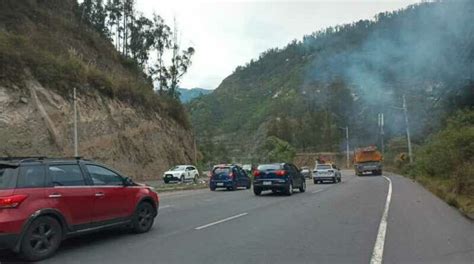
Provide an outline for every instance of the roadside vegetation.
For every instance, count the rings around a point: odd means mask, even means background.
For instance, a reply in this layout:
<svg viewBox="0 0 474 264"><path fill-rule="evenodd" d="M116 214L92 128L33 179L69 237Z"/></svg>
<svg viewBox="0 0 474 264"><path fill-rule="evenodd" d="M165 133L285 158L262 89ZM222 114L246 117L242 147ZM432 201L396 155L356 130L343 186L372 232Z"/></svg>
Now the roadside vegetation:
<svg viewBox="0 0 474 264"><path fill-rule="evenodd" d="M406 152L397 152L397 147L399 141L392 143L385 161L390 169L407 176L415 180L452 206L459 208L461 211L472 218L474 218L474 109L458 110L451 116L447 118L442 129L438 132L430 135L422 145L416 147L414 163L410 166Z"/></svg>
<svg viewBox="0 0 474 264"><path fill-rule="evenodd" d="M416 153L416 161L414 167L403 168L408 174L430 190L449 204L458 208L463 212L474 218L474 110L466 110L455 113L452 117L447 119L445 128L429 137L426 143L420 147Z"/></svg>
<svg viewBox="0 0 474 264"><path fill-rule="evenodd" d="M164 192L170 192L179 191L190 190L205 189L209 187L210 186L206 183L200 183L194 184L169 184L165 186L159 185L161 186L153 186L157 192L161 193Z"/></svg>

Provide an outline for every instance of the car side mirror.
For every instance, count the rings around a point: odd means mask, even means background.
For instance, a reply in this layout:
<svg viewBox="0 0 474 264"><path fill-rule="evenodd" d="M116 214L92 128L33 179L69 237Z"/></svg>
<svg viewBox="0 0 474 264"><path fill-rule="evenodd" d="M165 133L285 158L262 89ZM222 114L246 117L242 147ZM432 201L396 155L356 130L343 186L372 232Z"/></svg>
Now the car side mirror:
<svg viewBox="0 0 474 264"><path fill-rule="evenodd" d="M124 186L131 186L135 185L135 184L131 178L127 177L125 177L124 182Z"/></svg>

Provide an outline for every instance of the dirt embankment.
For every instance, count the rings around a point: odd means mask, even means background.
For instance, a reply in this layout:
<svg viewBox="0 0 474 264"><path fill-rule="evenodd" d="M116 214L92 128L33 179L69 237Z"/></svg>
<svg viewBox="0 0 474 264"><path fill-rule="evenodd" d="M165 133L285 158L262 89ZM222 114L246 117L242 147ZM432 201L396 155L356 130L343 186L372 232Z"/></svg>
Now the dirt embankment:
<svg viewBox="0 0 474 264"><path fill-rule="evenodd" d="M118 169L128 176L138 179L156 179L171 166L178 163L190 163L194 155L192 133L169 118L132 107L120 101L103 97L96 92L79 93L78 100L78 122L79 154L84 157L96 160ZM72 98L66 98L44 87L33 78L23 81L21 87L10 84L0 84L0 156L23 156L27 155L54 156L73 156L74 152L73 139L73 107Z"/></svg>

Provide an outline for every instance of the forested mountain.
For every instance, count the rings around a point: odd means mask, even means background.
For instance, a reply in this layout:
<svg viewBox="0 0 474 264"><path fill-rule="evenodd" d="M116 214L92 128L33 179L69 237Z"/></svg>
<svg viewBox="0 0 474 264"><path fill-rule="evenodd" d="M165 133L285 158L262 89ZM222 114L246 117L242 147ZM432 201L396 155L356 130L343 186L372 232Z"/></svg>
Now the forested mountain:
<svg viewBox="0 0 474 264"><path fill-rule="evenodd" d="M188 106L192 116L192 121L204 151L219 159L243 160L257 157L268 137L273 136L287 142L299 151L338 151L343 149L345 134L341 128L349 126L351 147L379 143L378 114L383 112L385 119L386 144L396 137L405 137L405 123L402 108L402 95L406 96L410 128L415 145L423 142L429 134L439 130L443 120L457 109L473 106L474 98L474 3L470 1L441 1L414 5L398 11L377 14L373 20L363 20L349 24L332 27L303 37L301 41L294 41L283 48L275 48L263 52L258 59L236 68L234 73L227 77L213 93L195 100Z"/></svg>
<svg viewBox="0 0 474 264"><path fill-rule="evenodd" d="M178 88L179 97L181 102L183 103L187 103L194 99L203 95L206 95L212 93L212 90L200 88L194 88L190 89L182 88Z"/></svg>

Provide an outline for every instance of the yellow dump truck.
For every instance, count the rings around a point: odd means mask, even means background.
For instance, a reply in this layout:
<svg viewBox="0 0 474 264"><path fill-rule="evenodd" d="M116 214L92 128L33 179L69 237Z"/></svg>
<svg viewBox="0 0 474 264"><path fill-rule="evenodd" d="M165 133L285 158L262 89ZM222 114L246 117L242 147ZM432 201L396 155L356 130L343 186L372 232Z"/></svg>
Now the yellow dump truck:
<svg viewBox="0 0 474 264"><path fill-rule="evenodd" d="M382 171L383 167L382 163L383 157L381 153L377 149L375 146L371 146L363 148L359 148L355 150L354 161L355 175L361 176L369 173L373 175L382 175Z"/></svg>

